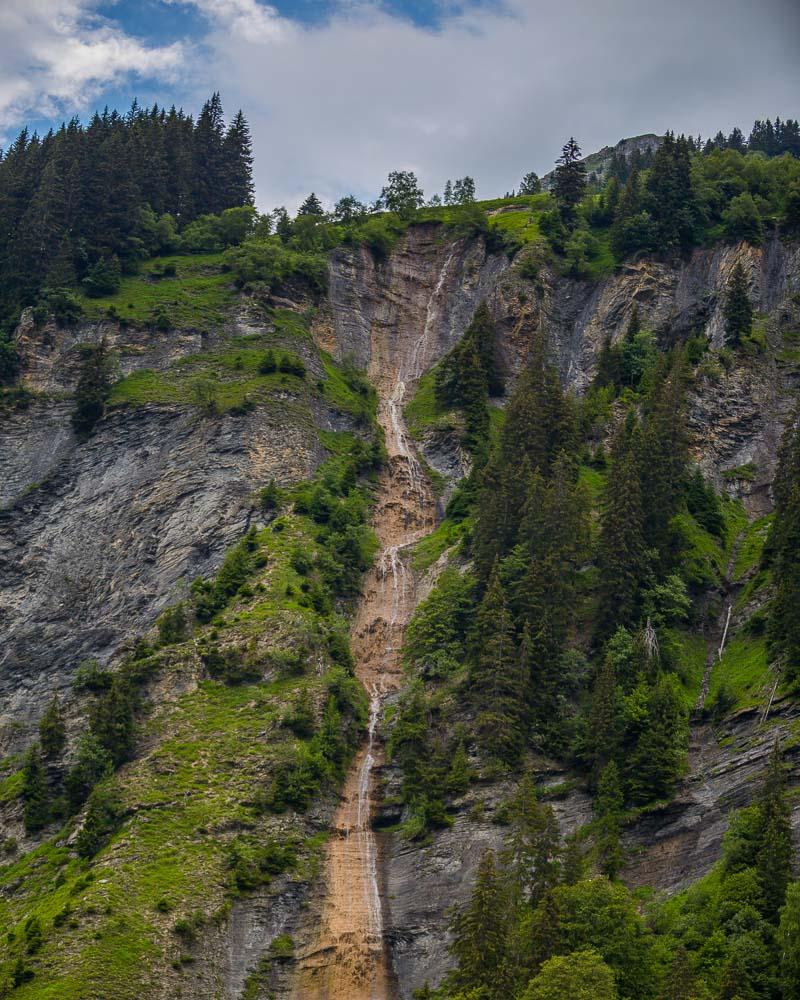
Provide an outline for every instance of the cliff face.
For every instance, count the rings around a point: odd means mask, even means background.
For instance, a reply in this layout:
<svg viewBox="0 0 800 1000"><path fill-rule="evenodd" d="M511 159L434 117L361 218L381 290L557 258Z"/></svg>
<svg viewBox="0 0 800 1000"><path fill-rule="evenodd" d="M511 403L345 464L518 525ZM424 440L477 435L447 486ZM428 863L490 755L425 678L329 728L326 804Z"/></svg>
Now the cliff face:
<svg viewBox="0 0 800 1000"><path fill-rule="evenodd" d="M334 339L337 352L351 352L365 365L376 360L369 331L379 328L385 337L411 339L427 328L429 348L417 375L444 353L463 331L477 302L486 297L500 330L500 354L511 377L519 370L535 333L544 330L564 382L579 392L590 383L603 342L622 338L635 303L644 327L655 331L663 347L692 333L703 332L717 349L723 345L723 294L733 265L741 260L751 277L751 291L764 341L761 352L737 358L729 370L710 370L699 378L689 404L693 455L717 487L742 500L752 518L771 510L770 489L781 432L798 387L800 367L791 333L800 327L800 248L772 239L764 248L741 246L696 251L688 260L674 265L655 261L637 261L596 285L567 279L543 265L535 281L522 277L504 261L484 257L475 243L442 244L433 226L412 229L384 266L375 266L365 251L334 254L328 316L319 334ZM706 873L718 859L729 810L748 803L777 729L759 727L760 710L740 713L716 733L700 722L693 726L688 772L673 803L642 818L626 835L631 861L625 877L633 884L647 884L673 892ZM430 845L419 848L394 835L383 835L385 913L392 967L403 998L428 981L437 983L447 968L447 910L467 898L481 852L500 844L503 830L491 821L494 811L510 790L501 784L474 788L460 805L452 827L435 835ZM449 478L464 473L452 434L433 431L424 435L420 446L429 464ZM575 791L552 802L566 833L591 820L591 801L583 792ZM793 732L794 709L776 705L772 721L784 733ZM566 777L542 761L541 782L553 786ZM385 775L389 798L400 777L389 767ZM741 466L749 466L747 477L730 474ZM382 821L395 823L399 817L390 810ZM794 757L794 781L800 778ZM800 827L800 805L794 815Z"/></svg>
<svg viewBox="0 0 800 1000"><path fill-rule="evenodd" d="M74 389L80 368L77 345L106 338L124 374L143 369L162 371L179 359L214 347L216 340L193 333L122 330L115 324L87 325L63 331L49 327L37 332L25 322L18 333L24 364L23 384L44 396L0 421L0 478L3 508L0 512L0 585L4 594L0 614L0 755L20 748L53 692L65 692L80 661L89 656L109 660L121 642L150 628L161 609L180 598L193 578L215 572L225 551L247 528L255 512L255 491L272 478L284 485L308 477L324 456L316 430L341 425L343 418L316 400L310 407L289 393L243 415L204 417L196 406L156 404L111 410L87 441L80 441L70 429L71 402L59 396ZM227 332L249 334L254 326L244 316Z"/></svg>
<svg viewBox="0 0 800 1000"><path fill-rule="evenodd" d="M318 431L350 426L320 398L301 399L288 390L247 413L207 418L194 405L158 403L112 409L88 441L79 441L69 428L70 394L79 375L79 344L107 337L123 375L146 368L159 373L188 357L215 350L226 338L260 333L264 321L243 313L225 331L156 333L97 323L66 331L23 323L18 334L28 387L37 393L28 409L6 414L0 425L0 755L23 747L53 691L65 691L82 657L110 660L125 642L151 626L162 608L178 599L195 576L210 574L256 515L255 491L271 478L284 485L308 477L325 456ZM603 342L621 338L636 302L643 325L655 331L664 346L691 332L704 331L716 347L722 344L721 296L734 263L741 259L750 274L764 350L737 358L730 368L708 369L693 389L689 417L694 455L718 487L741 499L752 517L768 512L777 445L800 380L800 247L771 239L763 248L733 247L699 251L677 265L642 260L595 284L571 280L542 264L535 278L523 277L504 255L488 254L481 238L453 237L437 223L411 227L383 262L363 248L339 248L330 257L330 294L313 321L316 341L340 358L351 356L379 383L395 357L404 358L402 376L412 383L459 340L479 302L486 298L500 330L500 358L513 379L537 330L546 333L563 381L579 392L590 383ZM673 803L650 812L626 832L629 882L675 891L706 872L717 859L729 809L747 803L776 729L792 734L798 725L794 707L778 704L768 728L759 727L759 710L741 711L716 732L700 722L693 728L688 773ZM420 848L391 833L379 833L383 903L391 972L404 999L428 979L435 984L447 968L447 911L467 897L481 852L500 843L503 831L492 819L512 787L502 783L473 786L458 806L453 825ZM270 941L281 933L307 933L307 885L282 879L275 892L257 892L236 902L227 922L209 933L206 963L197 962L197 995L236 997ZM451 484L466 468L454 434L429 432L421 443L424 456ZM591 801L574 789L552 802L566 833L591 819ZM570 776L542 760L538 777L544 786L557 786ZM278 996L288 995L292 979L283 964L269 985ZM314 378L320 375L318 354L306 343L302 355ZM390 767L383 768L387 797L397 790L398 774ZM323 830L331 817L329 802L310 823ZM380 818L385 825L400 818L388 810ZM747 476L730 473L746 465ZM710 626L709 645L719 638Z"/></svg>

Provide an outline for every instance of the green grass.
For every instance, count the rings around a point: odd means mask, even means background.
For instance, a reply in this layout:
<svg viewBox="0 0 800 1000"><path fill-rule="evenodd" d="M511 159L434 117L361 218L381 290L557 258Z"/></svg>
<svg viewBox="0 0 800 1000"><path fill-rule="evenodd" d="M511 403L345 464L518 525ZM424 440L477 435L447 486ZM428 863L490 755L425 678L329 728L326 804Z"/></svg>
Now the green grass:
<svg viewBox="0 0 800 1000"><path fill-rule="evenodd" d="M721 660L716 660L711 673L708 703L713 703L720 689L724 687L734 697L734 710L755 706L762 703L767 695L771 684L772 674L769 669L766 643L763 638L753 638L740 633L732 638L727 644Z"/></svg>
<svg viewBox="0 0 800 1000"><path fill-rule="evenodd" d="M773 518L771 514L749 523L740 539L733 568L733 579L737 581L741 580L750 574L759 565L763 551Z"/></svg>
<svg viewBox="0 0 800 1000"><path fill-rule="evenodd" d="M672 522L680 533L685 547L681 557L684 574L689 582L699 585L706 584L719 584L725 577L727 570L727 561L724 546L720 539L703 529L689 513L677 514Z"/></svg>
<svg viewBox="0 0 800 1000"><path fill-rule="evenodd" d="M152 324L156 313L163 312L168 316L172 326L178 328L206 328L223 323L236 295L230 276L221 270L222 253L213 254L176 255L151 259L144 264L139 274L123 277L120 289L115 294L100 298L81 297L81 303L88 320L105 318L112 308L122 320L141 325ZM154 272L164 271L165 266L175 266L175 277L155 277Z"/></svg>
<svg viewBox="0 0 800 1000"><path fill-rule="evenodd" d="M427 371L420 379L413 397L405 407L404 413L408 430L414 439L420 439L428 429L439 426L452 426L455 419L454 412L443 409L436 400L435 391L436 368Z"/></svg>
<svg viewBox="0 0 800 1000"><path fill-rule="evenodd" d="M417 572L423 572L432 566L446 550L458 544L464 536L470 529L470 519L457 523L445 518L436 529L414 545L412 557L412 567Z"/></svg>
<svg viewBox="0 0 800 1000"><path fill-rule="evenodd" d="M665 642L676 656L676 669L681 681L684 693L686 707L690 712L696 703L700 692L705 668L708 647L706 641L703 637L674 629L668 629L665 636Z"/></svg>
<svg viewBox="0 0 800 1000"><path fill-rule="evenodd" d="M521 244L527 244L541 239L538 215L529 211L521 210L512 212L506 212L492 217L491 222L492 228L512 237Z"/></svg>
<svg viewBox="0 0 800 1000"><path fill-rule="evenodd" d="M0 804L7 803L19 798L22 792L23 780L23 775L22 770L17 770L0 779Z"/></svg>

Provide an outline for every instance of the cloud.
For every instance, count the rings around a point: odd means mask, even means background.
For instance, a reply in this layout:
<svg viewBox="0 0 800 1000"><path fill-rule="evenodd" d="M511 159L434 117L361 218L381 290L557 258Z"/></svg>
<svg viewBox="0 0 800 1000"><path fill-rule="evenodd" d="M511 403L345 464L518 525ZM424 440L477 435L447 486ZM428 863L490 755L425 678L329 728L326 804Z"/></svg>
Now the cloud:
<svg viewBox="0 0 800 1000"><path fill-rule="evenodd" d="M128 35L117 25L96 14L97 0L3 0L0 4L0 132L28 117L52 118L82 110L106 88L132 75L173 80L185 60L185 46L180 43L151 47Z"/></svg>
<svg viewBox="0 0 800 1000"><path fill-rule="evenodd" d="M220 88L229 112L241 106L250 119L255 141L258 199L263 208L282 202L292 207L312 188L329 201L349 190L363 197L374 196L390 169L416 169L428 193L441 188L446 178L471 173L484 197L506 192L528 169L548 170L564 139L574 133L587 151L627 135L672 129L706 133L739 124L746 128L755 117L798 115L800 11L794 0L767 0L756 7L750 0L610 0L508 0L502 5L456 5L436 30L419 27L376 4L347 0L322 24L301 26L255 0L192 0L210 22L203 65L204 89Z"/></svg>

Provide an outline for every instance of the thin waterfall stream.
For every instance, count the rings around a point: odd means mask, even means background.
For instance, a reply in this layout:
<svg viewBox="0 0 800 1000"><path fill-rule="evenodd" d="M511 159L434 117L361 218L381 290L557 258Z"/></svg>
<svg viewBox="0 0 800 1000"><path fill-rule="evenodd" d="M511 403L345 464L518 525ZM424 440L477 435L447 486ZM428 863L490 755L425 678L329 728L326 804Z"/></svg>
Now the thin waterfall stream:
<svg viewBox="0 0 800 1000"><path fill-rule="evenodd" d="M392 992L384 938L384 923L379 874L379 846L372 827L375 804L375 769L384 762L379 727L386 697L402 686L401 652L405 629L416 604L416 584L409 563L411 545L431 531L436 524L436 505L432 490L407 435L402 409L424 366L430 364L430 336L436 317L436 300L442 292L448 260L432 293L422 334L408 344L381 345L390 357L375 356L370 370L379 395L378 419L385 433L388 458L380 483L372 523L380 545L379 555L366 575L350 637L358 675L370 698L369 721L366 743L358 753L345 782L327 854L326 891L316 945L300 957L294 1000L390 1000Z"/></svg>

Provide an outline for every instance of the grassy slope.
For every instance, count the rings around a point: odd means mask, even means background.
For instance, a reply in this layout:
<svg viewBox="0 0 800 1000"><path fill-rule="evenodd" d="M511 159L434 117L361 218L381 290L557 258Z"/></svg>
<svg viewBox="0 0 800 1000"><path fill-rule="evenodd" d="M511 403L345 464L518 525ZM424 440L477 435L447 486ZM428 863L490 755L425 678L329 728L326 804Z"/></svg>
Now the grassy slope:
<svg viewBox="0 0 800 1000"><path fill-rule="evenodd" d="M158 312L165 312L174 327L208 328L222 323L228 309L236 299L230 276L221 270L222 253L190 255L176 255L151 259L143 264L139 274L124 277L120 289L112 295L99 298L80 297L85 316L90 319L105 318L112 308L121 319L141 324L151 323ZM167 267L175 267L175 276L158 277Z"/></svg>
<svg viewBox="0 0 800 1000"><path fill-rule="evenodd" d="M190 640L154 654L146 696L150 704L140 724L140 756L110 779L125 808L125 823L92 861L79 860L65 843L72 822L28 855L10 854L0 869L0 923L10 931L0 944L0 984L8 981L19 958L36 975L13 994L23 998L140 997L149 983L174 977L176 996L196 954L190 939L173 931L177 920L219 921L238 891L229 866L232 846L246 856L273 839L297 842L297 860L291 870L293 877L306 878L317 862L322 844L299 814L270 815L252 805L269 785L276 766L299 742L281 722L298 691L308 687L318 708L324 700L330 661L326 637L331 630L346 631L345 621L317 613L303 592L304 580L293 567L293 554L299 549L313 558L320 549L315 524L306 517L288 511L258 534L257 568L238 598ZM222 354L188 359L152 381L149 395L129 388L143 383L134 376L115 388L115 401L182 400L186 373L218 366L240 393L250 389L255 363L263 351L236 345ZM252 649L267 664L299 649L315 669L296 677L267 669L264 682L232 686L204 678L197 647L210 637L216 643ZM360 415L370 408L328 357L319 359L325 373L322 388L288 376L306 394L319 392L341 411ZM320 439L333 456L346 452L355 437L348 433L322 432ZM44 944L28 954L23 923L33 915L41 922ZM278 317L278 332L308 338L297 318ZM17 797L20 779L14 770L0 784L5 799ZM283 382L270 375L258 383L265 397Z"/></svg>

